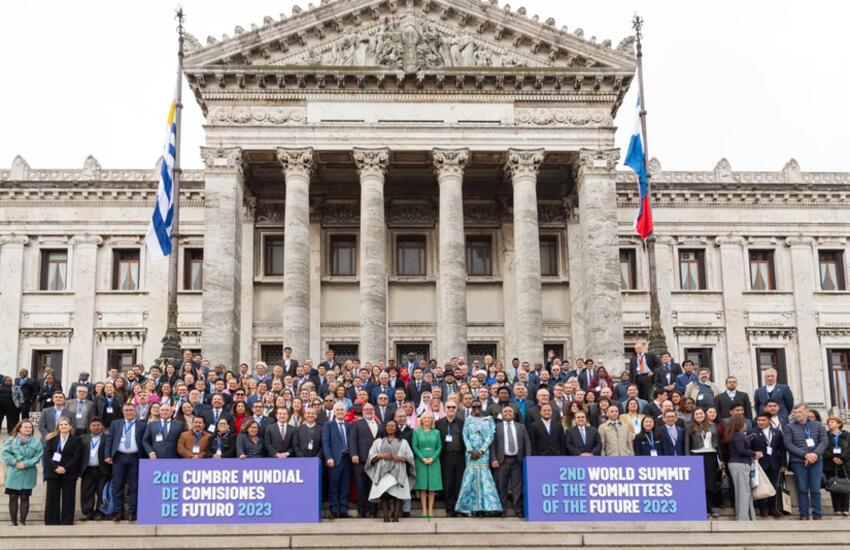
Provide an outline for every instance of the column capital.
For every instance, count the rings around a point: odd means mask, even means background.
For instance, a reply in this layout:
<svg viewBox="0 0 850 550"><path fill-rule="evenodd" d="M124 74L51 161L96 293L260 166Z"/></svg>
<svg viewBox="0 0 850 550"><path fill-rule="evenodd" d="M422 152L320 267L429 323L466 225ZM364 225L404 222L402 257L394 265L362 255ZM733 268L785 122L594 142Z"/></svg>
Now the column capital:
<svg viewBox="0 0 850 550"><path fill-rule="evenodd" d="M514 182L519 177L536 177L540 167L545 157L545 150L541 148L539 149L516 149L510 148L507 152L505 171L510 174Z"/></svg>
<svg viewBox="0 0 850 550"><path fill-rule="evenodd" d="M797 235L795 236L791 236L785 239L785 245L789 247L805 247L812 248L815 244L815 238L801 235Z"/></svg>
<svg viewBox="0 0 850 550"><path fill-rule="evenodd" d="M595 172L613 172L620 157L620 151L618 148L598 149L591 149L583 148L579 150L578 167L578 177L581 178L584 173L592 171Z"/></svg>
<svg viewBox="0 0 850 550"><path fill-rule="evenodd" d="M361 178L368 175L385 175L389 162L389 148L370 149L364 148L353 148L353 157L359 174Z"/></svg>
<svg viewBox="0 0 850 550"><path fill-rule="evenodd" d="M280 147L276 149L277 160L281 163L283 170L284 176L299 175L309 179L313 168L313 148L284 148Z"/></svg>
<svg viewBox="0 0 850 550"><path fill-rule="evenodd" d="M201 146L201 157L204 163L206 172L229 172L236 171L241 174L242 170L242 149L239 147L221 148L213 147L205 147Z"/></svg>
<svg viewBox="0 0 850 550"><path fill-rule="evenodd" d="M432 153L435 172L439 179L442 176L453 176L462 178L467 163L469 159L469 149L439 149L435 148Z"/></svg>
<svg viewBox="0 0 850 550"><path fill-rule="evenodd" d="M12 234L0 235L0 247L11 244L14 245L26 246L29 241L29 237L25 235L13 233Z"/></svg>
<svg viewBox="0 0 850 550"><path fill-rule="evenodd" d="M84 234L79 234L72 237L71 241L74 246L87 245L96 246L100 246L103 242L103 238L99 235L88 233L82 233Z"/></svg>
<svg viewBox="0 0 850 550"><path fill-rule="evenodd" d="M725 246L736 246L741 247L745 244L745 240L742 236L728 235L723 236L719 236L715 238L715 244L720 247Z"/></svg>

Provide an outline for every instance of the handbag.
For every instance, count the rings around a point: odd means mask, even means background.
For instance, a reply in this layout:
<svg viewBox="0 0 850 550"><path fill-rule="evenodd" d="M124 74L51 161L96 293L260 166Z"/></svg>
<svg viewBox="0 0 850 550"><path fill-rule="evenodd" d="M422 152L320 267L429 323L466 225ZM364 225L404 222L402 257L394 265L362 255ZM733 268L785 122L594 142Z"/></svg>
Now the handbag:
<svg viewBox="0 0 850 550"><path fill-rule="evenodd" d="M776 495L776 491L763 469L757 460L753 462L757 480L757 486L752 491L753 500L759 500L772 497Z"/></svg>
<svg viewBox="0 0 850 550"><path fill-rule="evenodd" d="M845 495L850 494L850 479L846 478L846 473L840 477L838 475L830 477L826 481L825 488L828 492ZM844 470L843 465L841 468L836 470L837 473Z"/></svg>

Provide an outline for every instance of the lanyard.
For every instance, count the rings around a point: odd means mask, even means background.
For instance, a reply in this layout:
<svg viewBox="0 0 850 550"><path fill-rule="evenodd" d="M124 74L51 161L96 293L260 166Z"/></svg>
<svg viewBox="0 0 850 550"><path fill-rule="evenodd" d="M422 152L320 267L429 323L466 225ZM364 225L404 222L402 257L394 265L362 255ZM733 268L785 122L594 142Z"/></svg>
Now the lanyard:
<svg viewBox="0 0 850 550"><path fill-rule="evenodd" d="M199 445L203 432L198 433L194 434L195 445Z"/></svg>
<svg viewBox="0 0 850 550"><path fill-rule="evenodd" d="M804 430L808 439L812 438L811 428L811 424L808 420L804 426Z"/></svg>
<svg viewBox="0 0 850 550"><path fill-rule="evenodd" d="M835 447L839 447L839 434L835 434L834 437L834 445Z"/></svg>
<svg viewBox="0 0 850 550"><path fill-rule="evenodd" d="M216 436L216 449L219 450L222 448L223 438L221 435L217 435L219 436Z"/></svg>
<svg viewBox="0 0 850 550"><path fill-rule="evenodd" d="M60 452L61 453L63 445L63 443L61 437L57 439L57 445L56 452Z"/></svg>
<svg viewBox="0 0 850 550"><path fill-rule="evenodd" d="M100 438L99 435L96 439L93 437L90 442L90 449L93 451L97 448L100 443Z"/></svg>
<svg viewBox="0 0 850 550"><path fill-rule="evenodd" d="M654 437L652 433L653 432L647 432L647 438L649 443L650 449L655 450L655 446Z"/></svg>
<svg viewBox="0 0 850 550"><path fill-rule="evenodd" d="M168 428L170 423L171 422L160 422L159 431L160 434L164 433Z"/></svg>
<svg viewBox="0 0 850 550"><path fill-rule="evenodd" d="M125 425L123 429L123 434L126 439L129 434L130 434L135 424L131 423L125 423Z"/></svg>

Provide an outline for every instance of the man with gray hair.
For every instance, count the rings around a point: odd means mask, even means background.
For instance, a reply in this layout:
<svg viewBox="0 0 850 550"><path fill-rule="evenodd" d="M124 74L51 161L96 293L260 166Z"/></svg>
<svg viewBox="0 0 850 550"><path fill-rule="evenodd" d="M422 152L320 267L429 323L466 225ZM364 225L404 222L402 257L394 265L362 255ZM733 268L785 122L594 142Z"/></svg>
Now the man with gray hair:
<svg viewBox="0 0 850 550"><path fill-rule="evenodd" d="M798 403L793 409L794 420L788 423L783 432L785 446L789 456L789 467L793 472L799 495L799 507L801 520L808 520L811 505L812 519L821 520L822 514L820 491L823 468L823 455L826 449L828 442L826 431L821 422L809 419L809 407L804 403Z"/></svg>

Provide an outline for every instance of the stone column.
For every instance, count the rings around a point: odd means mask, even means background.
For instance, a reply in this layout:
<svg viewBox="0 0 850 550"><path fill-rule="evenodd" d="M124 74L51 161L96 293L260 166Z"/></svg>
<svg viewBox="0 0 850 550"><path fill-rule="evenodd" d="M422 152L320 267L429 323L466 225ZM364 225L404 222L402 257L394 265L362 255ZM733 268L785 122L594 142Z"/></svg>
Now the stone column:
<svg viewBox="0 0 850 550"><path fill-rule="evenodd" d="M597 361L602 360L610 370L616 370L623 364L624 344L622 303L619 260L616 184L616 164L619 157L619 149L580 149L577 182L580 238L582 242L581 257L585 311L585 326L586 348L578 351Z"/></svg>
<svg viewBox="0 0 850 550"><path fill-rule="evenodd" d="M544 159L544 149L531 150L509 149L505 171L511 175L513 190L514 254L515 262L516 298L517 349L520 361L543 362L543 327L541 273L536 185L538 171Z"/></svg>
<svg viewBox="0 0 850 550"><path fill-rule="evenodd" d="M294 356L302 361L309 356L310 336L310 219L309 187L313 161L313 148L288 149L284 148L277 148L277 157L283 167L286 188L285 195L284 268L283 307L283 332L284 344L292 347Z"/></svg>
<svg viewBox="0 0 850 550"><path fill-rule="evenodd" d="M236 368L239 363L239 354L241 326L241 285L243 193L242 148L227 148L201 147L201 155L205 165L204 238L203 272L204 276L202 331L202 354L212 365L223 364L229 368Z"/></svg>
<svg viewBox="0 0 850 550"><path fill-rule="evenodd" d="M465 257L465 243L462 187L464 170L469 157L469 149L435 149L432 154L439 187L439 268L438 288L439 308L438 343L438 361L446 361L452 357L466 357L467 343L466 274Z"/></svg>
<svg viewBox="0 0 850 550"><path fill-rule="evenodd" d="M0 298L0 353L6 375L16 377L18 371L21 367L19 358L20 344L21 305L23 294L24 262L25 247L29 241L28 236L17 234L0 235ZM25 365L26 370L31 370L29 365ZM38 373L30 373L34 378Z"/></svg>
<svg viewBox="0 0 850 550"><path fill-rule="evenodd" d="M355 148L353 153L360 179L361 192L360 221L359 273L360 331L359 356L362 362L384 360L387 355L387 322L386 235L384 190L385 174L389 159L389 149L363 149Z"/></svg>
<svg viewBox="0 0 850 550"><path fill-rule="evenodd" d="M737 378L739 387L751 392L760 384L754 379L750 349L745 329L747 322L744 306L744 285L747 278L744 271L747 264L744 259L743 250L744 238L737 236L718 236L715 241L720 250L723 310L725 328L726 356L725 362L719 356L715 361L715 381L722 382L726 376L731 375ZM725 364L727 372L722 372Z"/></svg>
<svg viewBox="0 0 850 550"><path fill-rule="evenodd" d="M104 242L100 236L89 234L80 234L71 239L74 250L73 259L73 275L71 283L74 294L73 331L70 346L70 354L67 372L63 373L63 381L67 383L77 379L80 372L88 372L94 377L105 374L98 364L96 369L93 363L95 341L94 337L96 308L95 301L97 286L97 263L98 247ZM140 272L140 279L145 279Z"/></svg>
<svg viewBox="0 0 850 550"><path fill-rule="evenodd" d="M820 373L823 367L825 354L820 345L820 340L817 330L818 321L814 290L819 287L819 282L814 278L815 240L810 237L797 236L787 238L785 244L790 247L793 287L793 296L797 330L797 367L792 373L790 367L788 373L789 383L795 392L800 387L801 395L796 401L804 401L815 407L826 408L830 405L823 377L818 375L803 376L806 366L811 365L813 373ZM793 349L789 346L786 353L793 354ZM795 385L795 379L800 381ZM789 366L792 362L786 361Z"/></svg>
<svg viewBox="0 0 850 550"><path fill-rule="evenodd" d="M240 344L239 361L251 363L258 359L253 356L254 269L254 256L255 220L257 199L255 195L246 192L243 197L242 235L241 282Z"/></svg>

